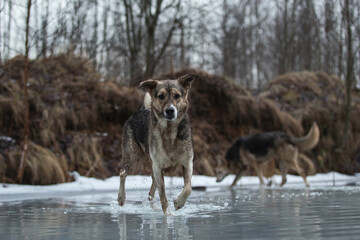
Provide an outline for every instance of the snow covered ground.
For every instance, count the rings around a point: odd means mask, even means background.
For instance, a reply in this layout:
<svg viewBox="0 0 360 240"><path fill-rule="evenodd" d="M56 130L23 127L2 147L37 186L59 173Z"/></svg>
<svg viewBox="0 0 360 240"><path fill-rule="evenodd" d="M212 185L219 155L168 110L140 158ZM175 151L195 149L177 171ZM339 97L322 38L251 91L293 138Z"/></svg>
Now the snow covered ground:
<svg viewBox="0 0 360 240"><path fill-rule="evenodd" d="M78 194L90 194L94 192L110 192L117 191L119 186L119 177L114 176L104 180L84 177L75 172L74 175L76 180L73 182L53 185L43 186L8 184L0 183L0 202L19 200L47 198L51 197L70 196ZM360 185L360 173L351 176L333 172L325 174L318 174L308 177L309 183L313 189L335 186L355 185ZM210 177L196 175L192 177L192 187L200 187L212 188L229 186L232 182L235 176L233 175L229 176L219 183L216 183L215 177ZM147 176L128 176L126 182L126 187L127 191L142 189L149 189L151 185L151 177ZM287 182L283 188L305 188L304 182L300 176L288 175ZM245 176L238 182L237 187L257 187L259 183L258 177L254 176ZM183 185L183 179L180 177L165 177L165 184L166 188L177 188L181 189ZM270 188L276 188L281 181L281 176L274 176L272 180L275 184Z"/></svg>

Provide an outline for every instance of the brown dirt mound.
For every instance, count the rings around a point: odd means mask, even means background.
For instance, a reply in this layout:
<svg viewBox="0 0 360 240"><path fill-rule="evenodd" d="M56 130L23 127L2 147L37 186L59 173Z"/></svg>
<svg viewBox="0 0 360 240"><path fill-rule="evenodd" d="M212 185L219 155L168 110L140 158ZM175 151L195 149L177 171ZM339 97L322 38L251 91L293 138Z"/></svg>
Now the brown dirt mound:
<svg viewBox="0 0 360 240"><path fill-rule="evenodd" d="M340 79L322 72L295 72L282 75L270 81L267 88L260 95L261 97L274 100L281 109L288 112L294 117L302 121L303 126L308 130L313 122L316 121L320 128L320 143L309 153L310 159L317 159L317 170L325 172L330 170L334 170L349 174L352 174L359 171L360 169L356 167L355 160L357 152L360 150L360 123L358 120L360 116L360 106L358 98L354 93L351 111L351 128L345 145L342 141L344 137L345 127L345 111L344 113L345 97L344 84Z"/></svg>
<svg viewBox="0 0 360 240"><path fill-rule="evenodd" d="M85 59L71 55L62 55L30 62L29 100L30 112L30 138L37 144L47 148L58 155L66 158L65 164L70 171L77 171L85 175L104 178L116 173L118 166L113 162L119 162L121 156L120 143L117 138L121 138L122 125L130 115L140 107L143 96L141 92L133 88L121 87L113 82L103 80L99 74L95 72ZM23 57L19 56L4 63L0 77L0 132L2 136L10 136L16 141L16 145L20 146L23 126L23 112L21 76L23 65ZM33 183L33 182L24 178L24 183ZM16 181L13 175L8 181ZM107 139L114 136L115 139ZM104 159L105 155L109 159Z"/></svg>
<svg viewBox="0 0 360 240"><path fill-rule="evenodd" d="M30 104L31 150L24 183L35 184L46 184L69 180L68 171L77 171L84 175L101 178L118 174L121 162L121 148L122 126L129 117L141 107L144 93L135 88L123 87L111 81L105 81L91 66L86 59L72 55L61 55L30 62L29 100ZM258 96L253 96L246 90L225 78L194 70L184 70L173 74L154 77L154 79L174 79L188 73L195 73L200 77L194 82L190 95L190 107L189 112L192 123L195 155L194 164L194 173L213 176L215 167L224 163L223 157L231 142L240 136L266 131L283 130L295 136L302 136L304 132L300 118L307 131L314 120L318 122L325 137L310 156L318 160L318 168L324 170L333 168L339 171L349 172L351 164L337 164L336 158L343 153L328 149L337 145L342 136L342 124L343 114L341 108L343 92L338 89L339 80L322 73L307 73L284 76L271 82L268 89ZM10 136L16 142L9 146L0 143L0 180L7 182L15 181L23 123L23 112L21 78L21 71L23 67L23 57L17 57L0 66L0 136ZM360 126L352 121L351 144L358 144ZM137 174L149 174L149 166L144 166ZM171 175L180 175L181 167L167 172ZM41 172L51 168L53 179ZM359 111L352 111L352 119L358 119L360 115ZM355 152L353 145L345 150ZM326 96L330 91L334 91L334 95ZM38 164L42 157L46 163ZM331 166L328 159L332 159Z"/></svg>
<svg viewBox="0 0 360 240"><path fill-rule="evenodd" d="M264 92L259 95L263 97L272 99L279 103L280 103L281 110L292 112L297 110L306 108L309 102L315 105L322 106L327 106L330 104L334 103L345 96L344 86L340 79L334 76L329 75L323 72L309 72L305 71L303 72L293 72L282 75L270 81Z"/></svg>
<svg viewBox="0 0 360 240"><path fill-rule="evenodd" d="M112 81L104 81L84 58L63 54L49 58L30 61L30 81L29 90L31 137L33 142L50 150L62 159L66 159L65 163L61 162L70 171L76 170L83 175L104 178L118 173L120 167L122 126L128 117L140 108L142 104L144 93L135 88L121 87ZM289 115L280 111L271 100L253 98L249 92L226 78L212 75L200 71L189 70L176 73L172 75L160 76L156 79L175 78L194 71L200 78L194 83L190 97L191 106L190 111L193 126L195 154L194 166L196 174L214 175L214 169L218 164L222 164L225 152L232 141L241 135L270 130L285 130L299 137L303 132L301 125ZM18 56L1 66L2 70L0 89L0 103L1 107L0 126L2 135L11 137L16 140L16 148L21 143L22 115L23 110L22 101L21 72L23 67L23 57ZM138 174L149 174L149 166L139 170ZM176 175L180 174L181 167L168 172ZM14 176L9 175L8 181L14 181ZM25 183L34 183L29 179L24 179ZM7 168L6 172L16 170ZM68 178L66 172L64 178Z"/></svg>
<svg viewBox="0 0 360 240"><path fill-rule="evenodd" d="M25 169L23 179L23 183L32 184L44 185L60 183L64 182L69 181L68 170L67 166L66 161L63 157L59 157L49 150L34 143L30 142L29 146L28 159L25 165ZM1 176L0 177L1 181L8 182L13 182L18 172L22 150L17 146L14 145L6 149L6 153L2 148L0 154L0 164L1 168L0 172ZM5 142L2 139L1 142Z"/></svg>

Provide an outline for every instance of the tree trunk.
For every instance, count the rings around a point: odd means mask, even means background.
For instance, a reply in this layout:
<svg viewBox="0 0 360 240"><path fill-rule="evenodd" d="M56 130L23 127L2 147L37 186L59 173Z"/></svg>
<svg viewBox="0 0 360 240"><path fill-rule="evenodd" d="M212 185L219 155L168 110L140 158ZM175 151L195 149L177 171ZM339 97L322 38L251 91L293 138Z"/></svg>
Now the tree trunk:
<svg viewBox="0 0 360 240"><path fill-rule="evenodd" d="M344 17L346 25L347 43L347 58L346 77L345 82L346 88L346 92L345 115L345 129L344 137L342 142L342 146L344 146L345 145L347 140L350 127L350 123L351 101L351 95L352 87L354 80L354 62L353 55L352 28L352 17L350 11L349 0L345 0L344 13Z"/></svg>
<svg viewBox="0 0 360 240"><path fill-rule="evenodd" d="M12 14L11 16L12 12L12 0L9 0L8 5L9 8L8 17L9 20L7 28L7 40L6 38L7 44L7 54L3 57L6 59L8 59L10 55L10 50L11 34L11 24Z"/></svg>
<svg viewBox="0 0 360 240"><path fill-rule="evenodd" d="M130 85L132 86L136 86L141 82L142 78L142 72L140 67L138 63L138 59L137 55L133 54L131 54L129 59L130 63Z"/></svg>
<svg viewBox="0 0 360 240"><path fill-rule="evenodd" d="M19 171L17 177L17 181L18 183L22 183L23 176L25 168L25 166L27 158L29 141L29 113L28 92L27 86L28 80L28 76L29 64L28 60L29 50L29 28L30 28L29 24L31 8L31 0L28 0L27 8L26 25L25 47L25 53L24 72L23 77L24 99L24 104L25 108L24 117L23 146L23 151L21 157Z"/></svg>
<svg viewBox="0 0 360 240"><path fill-rule="evenodd" d="M153 76L155 71L155 51L154 53L155 45L155 26L148 26L147 33L146 55L146 70L144 74L144 79L147 79Z"/></svg>
<svg viewBox="0 0 360 240"><path fill-rule="evenodd" d="M48 32L49 14L49 0L48 0L43 4L47 4L46 5L45 15L42 16L41 36L42 41L41 54L42 57L46 57L47 56L48 46Z"/></svg>

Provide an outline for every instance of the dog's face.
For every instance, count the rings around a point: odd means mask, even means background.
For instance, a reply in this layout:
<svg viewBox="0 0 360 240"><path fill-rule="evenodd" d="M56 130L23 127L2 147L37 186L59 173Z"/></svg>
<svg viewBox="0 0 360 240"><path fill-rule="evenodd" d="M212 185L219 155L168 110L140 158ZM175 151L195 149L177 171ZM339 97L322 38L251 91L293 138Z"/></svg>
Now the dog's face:
<svg viewBox="0 0 360 240"><path fill-rule="evenodd" d="M217 167L215 171L216 173L216 182L221 182L224 178L230 174L229 169L225 166L220 166L222 167Z"/></svg>
<svg viewBox="0 0 360 240"><path fill-rule="evenodd" d="M191 86L191 84L195 77L196 76L192 74L188 74L175 80L165 80L161 81L153 80L148 80L141 82L139 87L150 93L152 101L152 108L155 114L158 119L163 119L167 121L174 121L182 118L187 111L188 107L188 100L187 96Z"/></svg>

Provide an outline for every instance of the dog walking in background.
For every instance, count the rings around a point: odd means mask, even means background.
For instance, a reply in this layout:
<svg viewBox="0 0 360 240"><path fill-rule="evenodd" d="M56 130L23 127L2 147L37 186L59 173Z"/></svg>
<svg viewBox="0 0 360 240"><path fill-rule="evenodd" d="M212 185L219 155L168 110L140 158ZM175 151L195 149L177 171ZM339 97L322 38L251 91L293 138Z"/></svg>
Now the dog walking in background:
<svg viewBox="0 0 360 240"><path fill-rule="evenodd" d="M249 166L256 171L262 186L264 184L263 177L263 170L264 164L268 163L270 159L275 159L276 166L279 166L282 176L281 187L287 182L286 175L289 169L296 171L304 180L307 187L309 187L306 177L306 175L315 171L315 168L311 160L306 157L302 152L309 150L316 146L319 140L319 129L316 123L313 124L309 132L306 136L298 138L293 138L284 132L269 132L241 137L236 140L228 150L225 157L226 161L226 166L216 169L217 181L218 182L222 181L228 174L235 174L236 176L231 186L235 186L237 182Z"/></svg>
<svg viewBox="0 0 360 240"><path fill-rule="evenodd" d="M191 85L196 76L191 74L188 74L175 80L165 80L161 81L153 80L148 80L141 82L139 88L146 91L144 103L144 107L139 111L130 117L124 125L122 147L123 154L122 161L122 169L120 169L120 186L118 196L119 205L123 206L125 202L125 180L128 175L133 173L137 166L151 159L152 167L152 185L149 194L149 201L152 203L156 189L158 189L161 203L164 214L168 214L168 202L165 191L164 178L163 170L180 164L183 168L184 186L183 190L174 203L175 209L177 210L184 206L191 192L191 180L193 169L193 155L192 136L189 117L187 113L189 107L188 96Z"/></svg>

